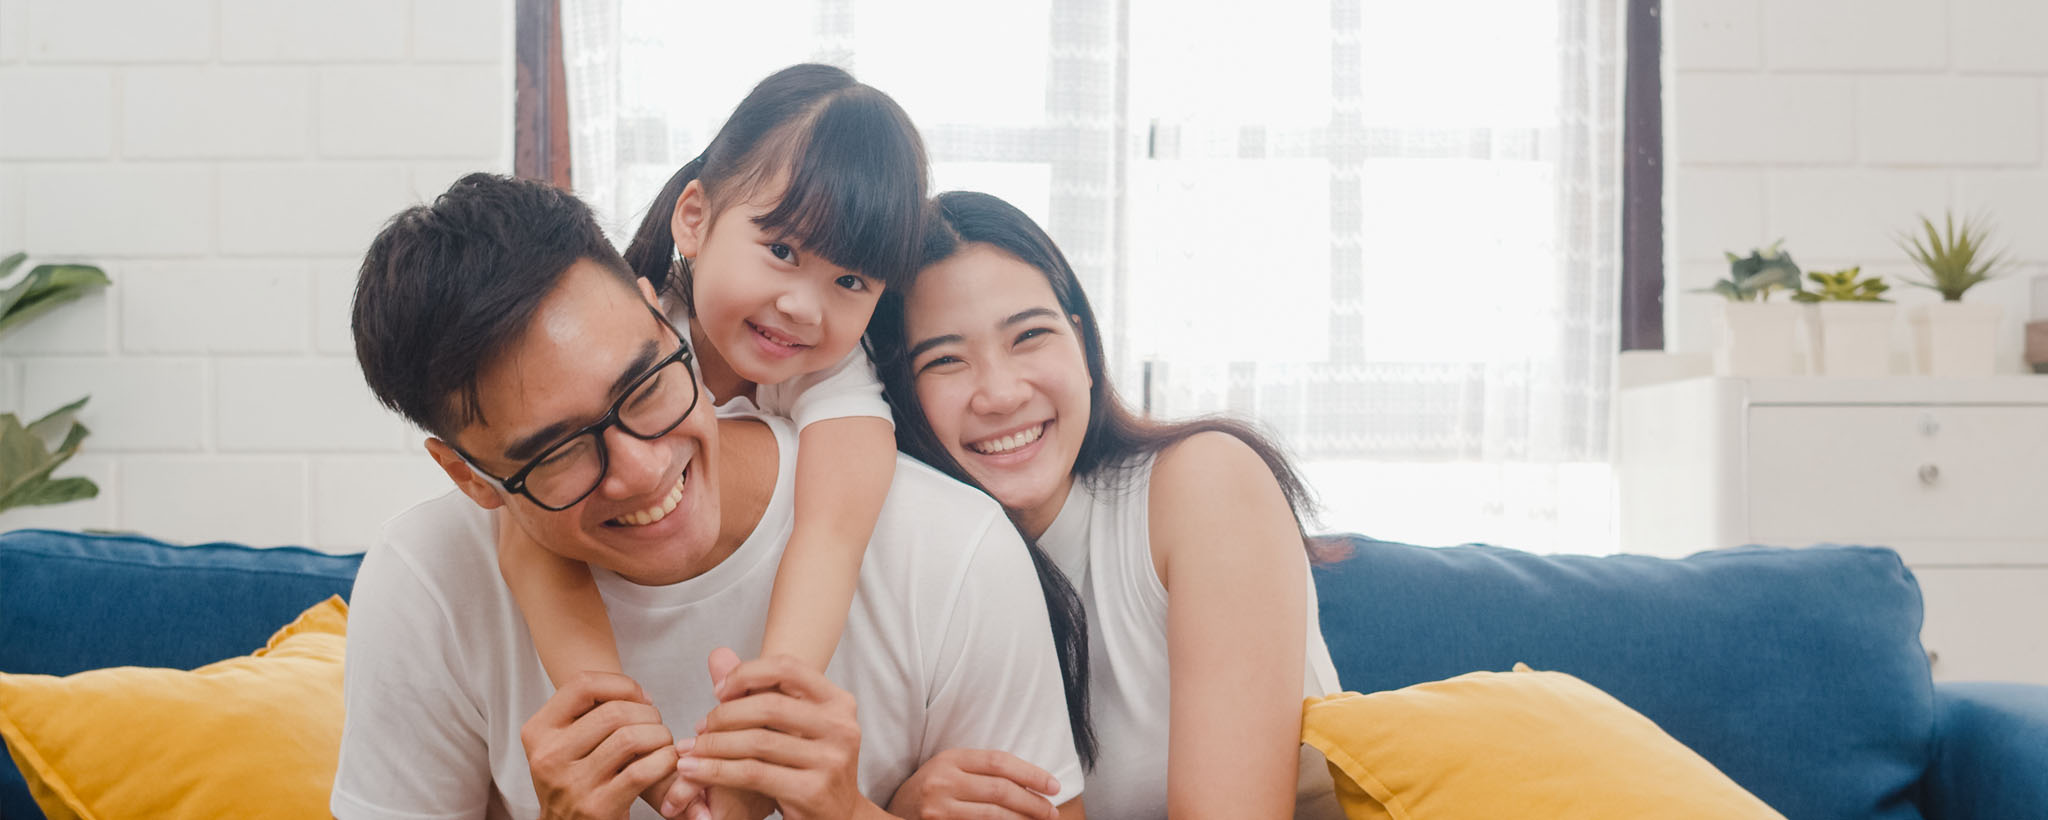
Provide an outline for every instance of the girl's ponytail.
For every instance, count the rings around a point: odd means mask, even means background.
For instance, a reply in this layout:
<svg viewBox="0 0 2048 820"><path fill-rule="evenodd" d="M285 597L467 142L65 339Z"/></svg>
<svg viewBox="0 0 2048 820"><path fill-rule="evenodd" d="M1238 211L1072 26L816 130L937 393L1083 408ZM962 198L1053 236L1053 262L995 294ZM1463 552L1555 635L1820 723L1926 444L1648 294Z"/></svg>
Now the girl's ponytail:
<svg viewBox="0 0 2048 820"><path fill-rule="evenodd" d="M673 302L689 313L694 313L687 264L676 262L674 238L671 226L677 202L689 183L698 179L705 164L705 156L700 154L677 170L665 184L650 206L623 255L628 265L638 277L647 279L658 294L667 293Z"/></svg>

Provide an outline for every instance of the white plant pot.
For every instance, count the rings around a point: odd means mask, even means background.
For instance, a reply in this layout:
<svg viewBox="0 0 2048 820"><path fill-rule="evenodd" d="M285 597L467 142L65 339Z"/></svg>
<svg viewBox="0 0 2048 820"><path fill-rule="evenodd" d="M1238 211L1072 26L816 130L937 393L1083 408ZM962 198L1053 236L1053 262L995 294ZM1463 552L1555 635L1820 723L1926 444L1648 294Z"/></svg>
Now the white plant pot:
<svg viewBox="0 0 2048 820"><path fill-rule="evenodd" d="M1991 375L1995 371L1997 332L2002 316L2001 306L1975 303L1941 302L1916 308L1912 314L1917 363L1921 372L1928 375L1947 377L1978 377Z"/></svg>
<svg viewBox="0 0 2048 820"><path fill-rule="evenodd" d="M1723 302L1717 314L1719 340L1715 360L1716 373L1723 376L1764 378L1798 376L1805 372L1798 345L1798 325L1802 313L1800 305L1787 302Z"/></svg>
<svg viewBox="0 0 2048 820"><path fill-rule="evenodd" d="M1893 330L1897 315L1897 305L1881 302L1824 302L1810 305L1809 325L1814 353L1815 373L1825 376L1871 378L1889 375L1891 368Z"/></svg>

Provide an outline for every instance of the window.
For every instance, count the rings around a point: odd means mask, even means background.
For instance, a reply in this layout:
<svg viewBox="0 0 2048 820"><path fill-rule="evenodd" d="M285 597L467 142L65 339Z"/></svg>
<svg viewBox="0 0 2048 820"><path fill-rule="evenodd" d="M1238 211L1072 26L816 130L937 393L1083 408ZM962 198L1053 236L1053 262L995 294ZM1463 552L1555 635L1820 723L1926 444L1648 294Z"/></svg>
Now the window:
<svg viewBox="0 0 2048 820"><path fill-rule="evenodd" d="M576 185L623 238L667 175L698 152L751 84L782 65L809 60L837 63L898 99L926 135L937 190L972 188L1004 196L1040 220L1075 264L1103 321L1120 388L1162 416L1227 410L1255 417L1289 445L1325 503L1324 526L1421 543L1488 541L1539 550L1611 551L1614 534L1608 420L1620 288L1623 10L1618 0L1412 2L1348 0L1246 6L1161 0L1022 0L1005 4L803 0L682 7L654 0L564 0Z"/></svg>

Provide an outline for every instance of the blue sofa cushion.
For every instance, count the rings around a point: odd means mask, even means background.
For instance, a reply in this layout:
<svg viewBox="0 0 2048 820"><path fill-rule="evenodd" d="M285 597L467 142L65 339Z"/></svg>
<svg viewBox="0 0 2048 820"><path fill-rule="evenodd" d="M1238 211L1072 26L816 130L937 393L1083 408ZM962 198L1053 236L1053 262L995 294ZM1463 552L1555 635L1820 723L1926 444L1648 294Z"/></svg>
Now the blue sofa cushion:
<svg viewBox="0 0 2048 820"><path fill-rule="evenodd" d="M1928 814L1938 820L2000 820L2048 815L2048 687L2015 683L1945 682L1937 686L1940 740L1938 757L1928 776Z"/></svg>
<svg viewBox="0 0 2048 820"><path fill-rule="evenodd" d="M230 544L179 546L137 536L84 534L39 530L20 530L0 535L0 672L66 675L90 669L126 665L188 669L260 649L270 635L308 607L333 595L349 594L361 555L331 555L299 548L254 549ZM0 818L41 818L12 758L0 758Z"/></svg>
<svg viewBox="0 0 2048 820"><path fill-rule="evenodd" d="M1355 538L1350 556L1315 570L1324 634L1345 689L1367 692L1393 689L1479 670L1506 670L1516 662L1577 675L1642 713L1792 820L1917 819L1915 785L1930 763L1935 730L1930 668L1918 640L1923 608L1917 585L1894 552L1862 547L1726 550L1673 560L1636 556L1545 556L1486 546L1430 548Z"/></svg>

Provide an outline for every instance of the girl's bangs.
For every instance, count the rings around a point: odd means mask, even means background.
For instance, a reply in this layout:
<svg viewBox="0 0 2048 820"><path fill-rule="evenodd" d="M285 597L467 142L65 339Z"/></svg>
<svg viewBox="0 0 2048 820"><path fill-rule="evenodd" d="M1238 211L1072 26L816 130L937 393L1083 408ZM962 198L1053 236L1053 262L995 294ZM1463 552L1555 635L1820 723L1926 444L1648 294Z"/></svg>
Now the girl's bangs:
<svg viewBox="0 0 2048 820"><path fill-rule="evenodd" d="M776 208L755 220L760 227L785 237L838 266L897 288L909 281L922 243L926 168L921 144L905 115L881 94L860 86L827 102L795 139L785 171L787 183Z"/></svg>

